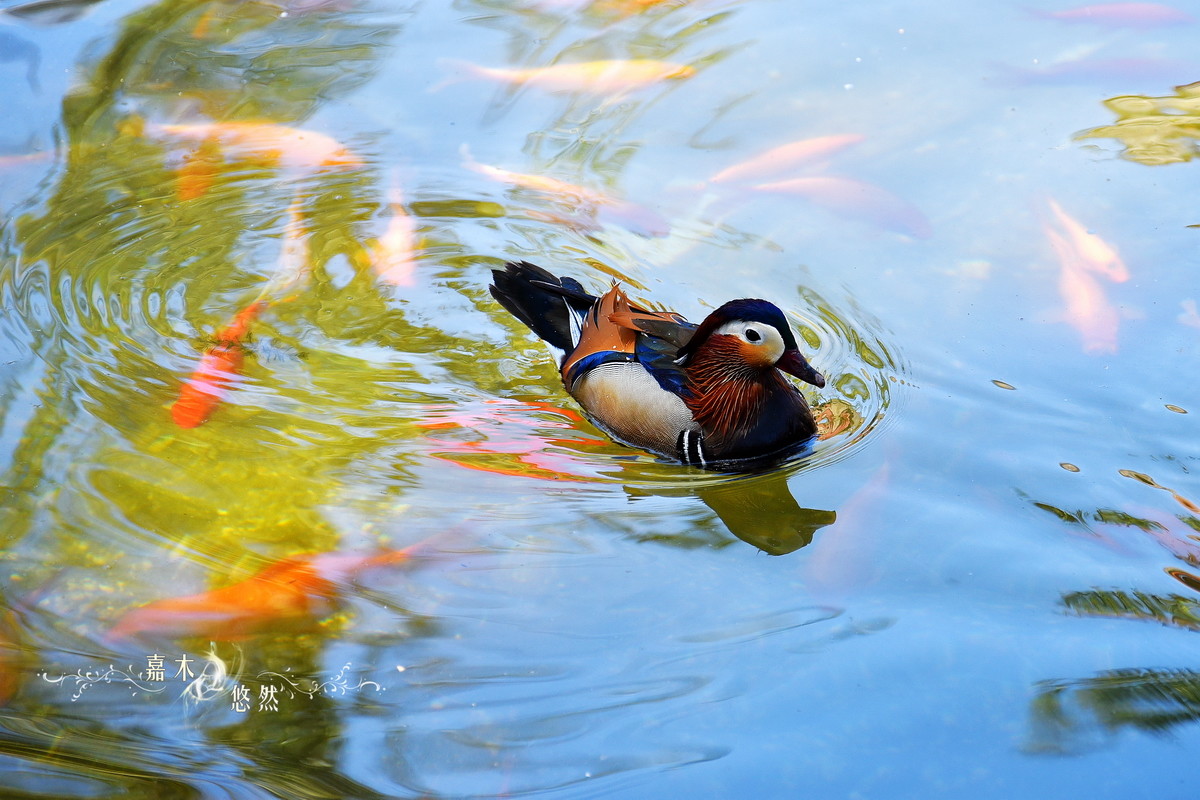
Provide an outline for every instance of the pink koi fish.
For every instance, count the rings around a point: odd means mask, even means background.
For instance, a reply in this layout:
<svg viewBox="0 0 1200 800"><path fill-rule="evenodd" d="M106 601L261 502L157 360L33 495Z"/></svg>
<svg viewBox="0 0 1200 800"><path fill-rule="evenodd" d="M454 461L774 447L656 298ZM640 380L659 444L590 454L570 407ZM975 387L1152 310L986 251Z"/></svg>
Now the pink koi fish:
<svg viewBox="0 0 1200 800"><path fill-rule="evenodd" d="M709 179L709 183L728 183L754 181L774 178L785 172L809 166L864 140L864 136L860 134L838 134L805 139L774 147L751 158L721 170Z"/></svg>
<svg viewBox="0 0 1200 800"><path fill-rule="evenodd" d="M929 221L916 207L879 186L847 178L832 176L812 176L761 184L752 187L755 191L797 196L843 217L866 222L880 228L921 238L927 238L933 233Z"/></svg>

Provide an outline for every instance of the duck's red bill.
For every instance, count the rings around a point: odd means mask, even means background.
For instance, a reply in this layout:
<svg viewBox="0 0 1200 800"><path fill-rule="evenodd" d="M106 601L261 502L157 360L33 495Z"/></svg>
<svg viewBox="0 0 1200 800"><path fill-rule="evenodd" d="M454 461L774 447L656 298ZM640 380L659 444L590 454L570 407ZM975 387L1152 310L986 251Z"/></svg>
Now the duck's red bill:
<svg viewBox="0 0 1200 800"><path fill-rule="evenodd" d="M813 368L798 350L787 350L776 364L776 367L798 378L819 388L823 388L826 382L824 376Z"/></svg>

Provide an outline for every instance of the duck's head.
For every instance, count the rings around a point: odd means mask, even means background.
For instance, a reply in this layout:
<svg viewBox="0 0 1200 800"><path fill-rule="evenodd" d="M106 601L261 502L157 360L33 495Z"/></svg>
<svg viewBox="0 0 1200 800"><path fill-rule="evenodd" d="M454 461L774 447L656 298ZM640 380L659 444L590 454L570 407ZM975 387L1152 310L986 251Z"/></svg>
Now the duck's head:
<svg viewBox="0 0 1200 800"><path fill-rule="evenodd" d="M697 357L722 362L730 370L748 369L762 371L777 368L819 388L825 386L825 378L809 364L799 349L794 335L782 311L772 303L759 299L739 299L727 302L712 312L698 327L688 342L679 349L677 363L687 368L698 368Z"/></svg>

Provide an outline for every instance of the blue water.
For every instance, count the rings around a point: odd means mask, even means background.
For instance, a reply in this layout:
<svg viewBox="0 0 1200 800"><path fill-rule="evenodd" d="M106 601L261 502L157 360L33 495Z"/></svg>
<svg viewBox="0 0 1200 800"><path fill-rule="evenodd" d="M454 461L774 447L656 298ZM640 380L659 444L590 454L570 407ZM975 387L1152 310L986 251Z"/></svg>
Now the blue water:
<svg viewBox="0 0 1200 800"><path fill-rule="evenodd" d="M1075 136L1115 121L1104 100L1125 94L1164 99L1200 76L1193 50L1198 21L1060 20L1016 4L705 2L460 2L397 6L352 2L150 4L109 1L2 19L0 79L8 113L0 124L0 455L5 569L0 575L0 784L24 797L243 797L1187 797L1200 719L1200 499L1194 251L1193 163L1138 164L1116 139ZM698 318L728 298L758 295L782 306L829 385L809 400L849 420L796 461L751 477L699 473L612 443L575 413L545 348L487 296L489 269L522 257L599 290L619 278L632 296ZM253 607L255 629L236 637L230 624L119 641L108 634L133 609L242 582L284 558L321 553L366 556L428 540L418 563L334 575L303 614ZM182 194L188 147L146 135L144 124L258 120L321 132L351 148L362 164L298 175L271 164L232 161L192 198ZM168 410L216 331L278 274L289 204L301 201L313 273L255 322L238 383L202 426L179 428ZM470 66L537 67L605 59L654 59L691 65L693 76L616 93L561 92L470 77ZM843 134L862 141L768 179L815 178L815 196L707 183L717 172L784 143ZM389 187L401 189L417 247L410 280L390 286L361 261L362 248L387 228ZM1069 272L1048 231L1067 235L1050 202L1118 252L1129 280ZM577 184L635 205L633 213L487 178L466 161ZM1109 313L1082 324L1080 285Z"/></svg>

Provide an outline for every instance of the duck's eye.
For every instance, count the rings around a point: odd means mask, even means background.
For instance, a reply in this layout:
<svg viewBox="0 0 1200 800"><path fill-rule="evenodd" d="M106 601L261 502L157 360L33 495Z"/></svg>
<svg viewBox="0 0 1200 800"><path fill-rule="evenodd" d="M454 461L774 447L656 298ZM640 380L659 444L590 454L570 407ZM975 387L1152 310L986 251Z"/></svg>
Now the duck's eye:
<svg viewBox="0 0 1200 800"><path fill-rule="evenodd" d="M747 328L744 333L744 335L747 341L752 343L756 343L762 340L762 337L758 330L751 328Z"/></svg>

